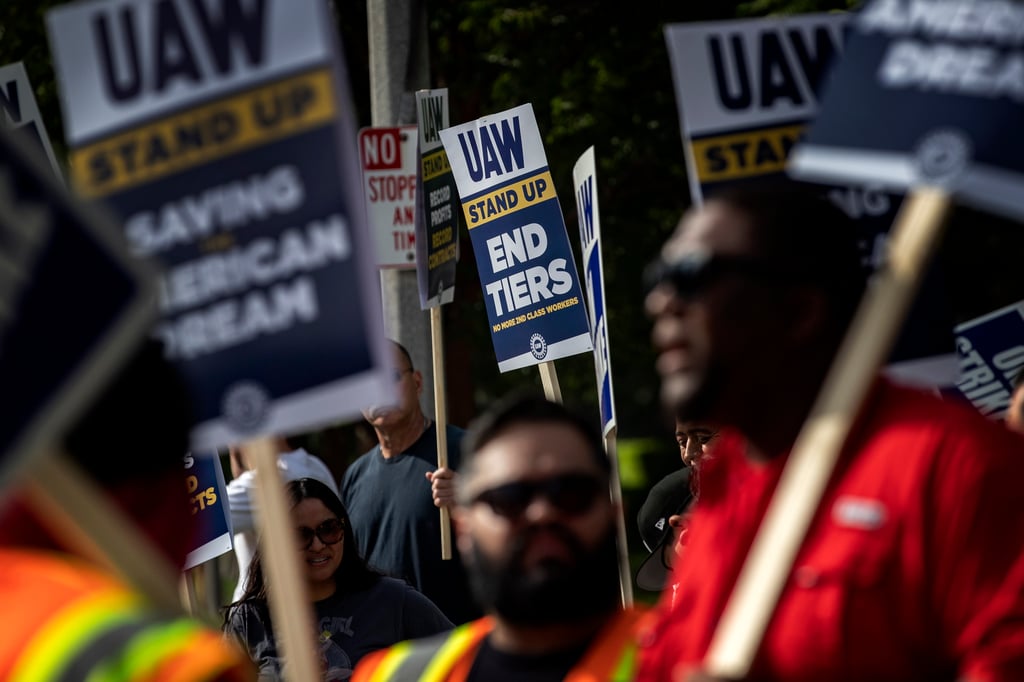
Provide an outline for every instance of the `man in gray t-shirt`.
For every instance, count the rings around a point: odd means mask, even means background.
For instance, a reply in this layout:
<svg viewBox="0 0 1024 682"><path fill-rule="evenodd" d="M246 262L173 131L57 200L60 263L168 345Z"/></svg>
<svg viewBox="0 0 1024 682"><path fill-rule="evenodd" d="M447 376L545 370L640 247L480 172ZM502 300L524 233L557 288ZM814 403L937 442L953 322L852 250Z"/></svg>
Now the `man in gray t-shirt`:
<svg viewBox="0 0 1024 682"><path fill-rule="evenodd" d="M362 555L369 565L390 575L407 580L438 606L453 623L460 624L481 615L470 595L465 572L454 546L452 560L441 560L439 506L453 503L454 472L457 468L463 430L449 425L446 430L449 465L447 469L437 469L436 425L424 415L419 400L423 387L422 374L413 368L409 354L400 344L394 343L395 381L399 398L396 406L370 406L362 412L377 434L379 444L358 458L345 472L341 486L341 498L349 513Z"/></svg>

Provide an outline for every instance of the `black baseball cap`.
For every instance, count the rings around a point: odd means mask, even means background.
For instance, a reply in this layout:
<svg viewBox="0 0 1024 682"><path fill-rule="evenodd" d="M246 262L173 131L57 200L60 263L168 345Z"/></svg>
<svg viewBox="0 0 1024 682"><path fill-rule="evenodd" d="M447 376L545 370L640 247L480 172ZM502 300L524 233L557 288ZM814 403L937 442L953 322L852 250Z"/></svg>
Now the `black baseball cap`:
<svg viewBox="0 0 1024 682"><path fill-rule="evenodd" d="M651 488L645 501L639 511L637 519L641 537L650 554L641 564L636 575L636 583L642 589L650 591L660 591L664 586L668 571L663 555L666 544L672 541L673 533L668 521L670 517L681 513L690 505L694 498L690 484L691 468L683 468L669 474Z"/></svg>

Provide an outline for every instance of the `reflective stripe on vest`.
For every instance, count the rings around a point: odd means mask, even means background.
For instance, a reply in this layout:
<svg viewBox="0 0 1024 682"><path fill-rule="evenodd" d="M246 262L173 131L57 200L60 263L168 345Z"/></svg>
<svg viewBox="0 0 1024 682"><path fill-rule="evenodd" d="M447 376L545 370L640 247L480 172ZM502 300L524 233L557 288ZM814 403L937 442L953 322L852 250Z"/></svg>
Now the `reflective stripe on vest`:
<svg viewBox="0 0 1024 682"><path fill-rule="evenodd" d="M492 620L485 618L464 624L447 633L413 642L405 642L390 648L370 677L368 682L437 682L444 680L456 661L477 644L493 627Z"/></svg>
<svg viewBox="0 0 1024 682"><path fill-rule="evenodd" d="M55 614L33 637L14 667L10 682L80 682L87 679L91 682L119 682L152 678L175 652L189 652L189 643L201 629L199 623L186 619L169 621L165 618L147 615L142 600L136 595L119 588L106 588L88 595ZM185 654L201 656L200 652Z"/></svg>
<svg viewBox="0 0 1024 682"><path fill-rule="evenodd" d="M493 627L493 622L487 617L458 627L449 634L413 642L404 642L389 649L369 676L366 682L462 682L469 671L471 661L480 643ZM637 650L635 626L642 612L634 608L619 614L601 634L581 660L565 678L566 682L587 682L602 681L627 682L634 677Z"/></svg>

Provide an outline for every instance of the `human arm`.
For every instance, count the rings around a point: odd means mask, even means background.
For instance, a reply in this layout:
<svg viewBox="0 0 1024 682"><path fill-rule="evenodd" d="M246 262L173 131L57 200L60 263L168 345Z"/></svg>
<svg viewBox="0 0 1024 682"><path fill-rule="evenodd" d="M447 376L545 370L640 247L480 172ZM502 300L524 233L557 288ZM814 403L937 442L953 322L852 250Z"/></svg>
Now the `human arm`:
<svg viewBox="0 0 1024 682"><path fill-rule="evenodd" d="M237 478L252 468L249 464L247 456L240 447L232 446L229 450L230 467L233 478Z"/></svg>
<svg viewBox="0 0 1024 682"><path fill-rule="evenodd" d="M233 534L254 530L256 526L253 495L254 482L253 472L247 471L226 484L226 492Z"/></svg>
<svg viewBox="0 0 1024 682"><path fill-rule="evenodd" d="M441 467L431 472L426 472L425 476L431 486L432 498L435 506L441 508L451 508L455 503L455 490L457 479L457 475L455 471L445 467Z"/></svg>

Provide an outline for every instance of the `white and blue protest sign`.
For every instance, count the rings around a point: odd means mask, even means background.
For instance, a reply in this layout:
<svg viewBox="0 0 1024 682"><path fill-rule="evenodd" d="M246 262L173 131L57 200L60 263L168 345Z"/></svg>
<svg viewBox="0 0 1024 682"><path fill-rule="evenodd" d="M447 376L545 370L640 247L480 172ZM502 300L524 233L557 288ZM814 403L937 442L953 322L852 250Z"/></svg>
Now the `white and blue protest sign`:
<svg viewBox="0 0 1024 682"><path fill-rule="evenodd" d="M191 512L196 520L197 529L192 548L187 555L183 569L189 569L231 551L233 547L229 508L227 503L226 488L220 459L216 452L188 453L184 459L186 475L186 491Z"/></svg>
<svg viewBox="0 0 1024 682"><path fill-rule="evenodd" d="M602 253L599 209L594 148L590 147L581 156L573 168L573 176L581 243L583 270L593 348L599 403L603 434L606 436L617 426L611 368Z"/></svg>
<svg viewBox="0 0 1024 682"><path fill-rule="evenodd" d="M960 324L955 328L957 349L960 365L960 373L955 387L943 391L944 395L963 398L975 406L982 414L994 418L1002 418L1009 405L1013 391L1013 380L1024 365L1024 300Z"/></svg>
<svg viewBox="0 0 1024 682"><path fill-rule="evenodd" d="M795 147L789 171L798 177L821 181L873 181L897 190L923 184L942 187L964 202L1015 217L1024 217L1024 139L1004 132L1016 129L1024 116L1024 33L1014 28L1024 23L1024 6L1016 2L957 0L872 0L854 15L844 54L825 86L821 110L804 141Z"/></svg>
<svg viewBox="0 0 1024 682"><path fill-rule="evenodd" d="M722 188L786 176L790 155L819 111L819 91L844 49L844 34L854 15L843 11L778 17L670 24L665 28L692 196L697 203ZM942 292L939 265L934 263L887 362L887 373L901 382L937 386L954 380L956 368L952 334L953 319ZM903 198L868 178L849 183L821 184L821 191L857 224L862 237L864 259L872 267L878 267L886 251L888 233Z"/></svg>
<svg viewBox="0 0 1024 682"><path fill-rule="evenodd" d="M5 481L17 463L59 438L148 332L155 312L152 304L154 273L129 254L115 224L107 214L72 197L45 161L42 151L25 137L0 129L0 291L0 401L0 475Z"/></svg>
<svg viewBox="0 0 1024 682"><path fill-rule="evenodd" d="M532 105L528 104L440 131L440 135L451 164L473 246L499 368L502 372L550 361L591 350L590 333L575 262Z"/></svg>
<svg viewBox="0 0 1024 682"><path fill-rule="evenodd" d="M665 29L692 196L698 200L718 187L752 179L784 173L790 151L802 135L806 125L817 113L819 84L843 47L843 30L849 19L848 13L817 13L783 17L669 24Z"/></svg>
<svg viewBox="0 0 1024 682"><path fill-rule="evenodd" d="M159 319L154 332L189 383L197 415L191 444L200 451L270 433L298 432L358 414L361 405L394 399L371 244L366 227L353 109L331 15L322 0L221 0L217 2L103 0L57 7L46 15L71 155L71 174L79 193L104 199L121 218L124 234L135 255L162 265L158 288Z"/></svg>
<svg viewBox="0 0 1024 682"><path fill-rule="evenodd" d="M416 97L419 143L419 160L418 177L420 192L420 204L416 216L416 246L417 278L421 307L427 309L451 302L453 298L459 251L459 207L458 190L439 132L449 125L448 89L417 90Z"/></svg>
<svg viewBox="0 0 1024 682"><path fill-rule="evenodd" d="M44 153L55 176L63 180L63 173L57 161L27 74L22 61L0 67L0 111L3 115L0 120L8 128L22 132L34 142Z"/></svg>

